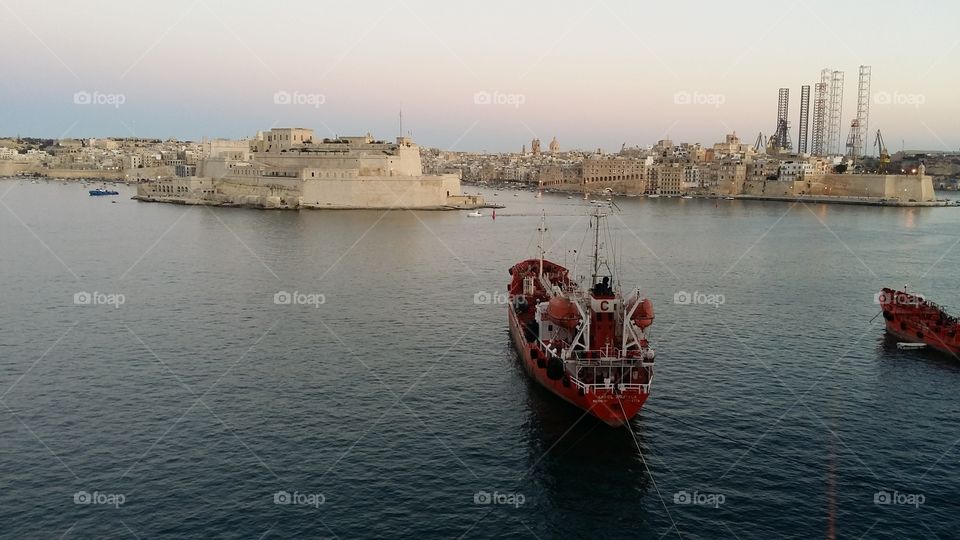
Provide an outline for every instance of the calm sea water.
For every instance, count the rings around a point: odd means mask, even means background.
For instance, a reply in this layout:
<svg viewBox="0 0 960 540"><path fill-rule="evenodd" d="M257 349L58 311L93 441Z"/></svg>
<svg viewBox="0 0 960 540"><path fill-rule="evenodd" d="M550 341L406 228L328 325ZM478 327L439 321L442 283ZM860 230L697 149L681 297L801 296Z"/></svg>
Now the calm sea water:
<svg viewBox="0 0 960 540"><path fill-rule="evenodd" d="M959 313L960 210L876 208L730 201L617 199L622 211L609 220L625 287L638 287L653 299L658 314L653 330L659 366L652 397L629 429L608 429L528 382L510 348L504 306L497 304L511 264L536 252L535 228L546 210L552 259L572 265L586 243L588 205L565 196L486 191L489 198L507 204L492 221L454 212L257 211L136 203L127 196L92 198L78 185L0 181L0 275L3 279L0 327L0 538L102 537L589 538L957 537L960 533L960 360L926 351L900 351L885 336L873 296L882 285L909 285Z"/></svg>

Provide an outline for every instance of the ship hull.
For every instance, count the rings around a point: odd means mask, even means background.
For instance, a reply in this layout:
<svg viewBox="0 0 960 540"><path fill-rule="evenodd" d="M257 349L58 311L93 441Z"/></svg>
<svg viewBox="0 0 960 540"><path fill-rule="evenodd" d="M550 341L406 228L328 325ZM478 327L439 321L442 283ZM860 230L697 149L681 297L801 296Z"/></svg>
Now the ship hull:
<svg viewBox="0 0 960 540"><path fill-rule="evenodd" d="M908 324L908 331L902 331L900 322L894 323L887 321L886 328L886 332L900 341L911 343L923 343L936 350L960 358L960 345L952 345L947 342L937 334L923 334L923 327L918 323L913 325ZM917 337L918 332L922 333L923 337Z"/></svg>
<svg viewBox="0 0 960 540"><path fill-rule="evenodd" d="M583 393L569 379L565 385L563 380L553 380L548 377L546 369L539 366L534 354L543 356L536 343L529 342L525 339L523 329L513 309L508 309L509 323L512 341L525 371L533 380L557 396L612 427L621 427L639 413L649 394L645 393L635 393L624 395L618 395L611 390L607 391Z"/></svg>

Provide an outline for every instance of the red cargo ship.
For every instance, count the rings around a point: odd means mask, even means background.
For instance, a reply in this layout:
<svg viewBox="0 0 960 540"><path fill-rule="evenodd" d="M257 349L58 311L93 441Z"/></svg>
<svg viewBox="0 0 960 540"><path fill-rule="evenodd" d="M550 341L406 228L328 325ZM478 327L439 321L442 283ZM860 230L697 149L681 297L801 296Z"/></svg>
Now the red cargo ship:
<svg viewBox="0 0 960 540"><path fill-rule="evenodd" d="M923 343L935 349L956 356L960 351L960 319L950 315L940 306L927 300L922 296L883 287L876 299L881 306L887 332L906 342Z"/></svg>
<svg viewBox="0 0 960 540"><path fill-rule="evenodd" d="M635 291L624 297L605 258L601 254L601 230L606 216L598 208L591 218L591 225L594 229L593 272L590 281L582 286L572 279L568 270L560 265L544 259L543 244L544 224L540 228L540 257L516 263L511 269L509 321L513 341L526 371L534 380L560 397L611 426L622 426L638 413L649 395L653 378L655 352L649 345L647 331L654 318L652 303Z"/></svg>

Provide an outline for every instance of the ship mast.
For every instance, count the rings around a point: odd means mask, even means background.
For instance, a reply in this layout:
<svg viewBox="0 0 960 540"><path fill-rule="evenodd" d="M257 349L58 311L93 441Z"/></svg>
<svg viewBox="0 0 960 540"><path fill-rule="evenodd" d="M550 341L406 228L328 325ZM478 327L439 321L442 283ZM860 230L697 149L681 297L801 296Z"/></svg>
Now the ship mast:
<svg viewBox="0 0 960 540"><path fill-rule="evenodd" d="M600 218L601 216L599 208L596 208L595 213L591 218L596 220L595 229L595 237L593 259L592 286L596 286L599 269L599 240Z"/></svg>
<svg viewBox="0 0 960 540"><path fill-rule="evenodd" d="M539 233L539 242L538 246L539 254L539 277L543 277L543 269L544 253L543 240L544 232L546 231L545 222L545 209L542 214L541 223L538 229Z"/></svg>

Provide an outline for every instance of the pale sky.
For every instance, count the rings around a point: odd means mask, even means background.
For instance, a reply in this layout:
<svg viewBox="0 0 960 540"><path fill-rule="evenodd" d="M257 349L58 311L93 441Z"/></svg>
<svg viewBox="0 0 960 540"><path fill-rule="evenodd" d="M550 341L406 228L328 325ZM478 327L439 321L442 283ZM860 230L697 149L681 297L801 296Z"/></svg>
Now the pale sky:
<svg viewBox="0 0 960 540"><path fill-rule="evenodd" d="M790 87L791 137L796 145L800 86L817 82L824 66L846 72L841 137L845 141L856 107L858 65L872 65L870 154L875 131L880 127L890 149L960 149L960 1L909 2L771 1L700 2L584 1L580 2L316 1L166 0L162 2L0 0L0 136L85 137L128 136L192 138L250 136L262 128L293 126L312 127L321 135L370 133L388 139L398 135L398 112L402 105L405 127L421 145L457 150L517 151L537 135L546 144L555 135L563 147L619 149L622 143L648 145L662 138L712 144L734 129L748 143L775 130L778 87Z"/></svg>

